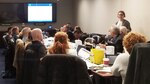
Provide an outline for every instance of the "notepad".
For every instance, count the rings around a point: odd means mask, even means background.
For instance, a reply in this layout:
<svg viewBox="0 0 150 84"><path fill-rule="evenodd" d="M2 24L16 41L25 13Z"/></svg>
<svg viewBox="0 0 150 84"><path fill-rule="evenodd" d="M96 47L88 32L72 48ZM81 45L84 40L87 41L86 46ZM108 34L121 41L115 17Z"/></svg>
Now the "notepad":
<svg viewBox="0 0 150 84"><path fill-rule="evenodd" d="M99 72L109 72L110 74L111 70L111 67L103 67L103 69L96 70L97 74Z"/></svg>

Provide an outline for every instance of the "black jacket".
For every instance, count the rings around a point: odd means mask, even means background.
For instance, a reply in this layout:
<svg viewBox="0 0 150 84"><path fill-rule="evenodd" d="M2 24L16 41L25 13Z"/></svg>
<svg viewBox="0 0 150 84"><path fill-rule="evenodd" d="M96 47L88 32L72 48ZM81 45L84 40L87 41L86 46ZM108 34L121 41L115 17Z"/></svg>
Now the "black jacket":
<svg viewBox="0 0 150 84"><path fill-rule="evenodd" d="M123 47L122 43L123 39L121 35L119 33L116 37L112 38L107 41L107 45L111 45L115 47L115 53L119 52L122 53L123 51Z"/></svg>
<svg viewBox="0 0 150 84"><path fill-rule="evenodd" d="M132 30L130 25L129 21L128 21L124 19L122 25L123 26L124 26L128 29L128 33L129 32ZM117 21L116 24L118 23Z"/></svg>
<svg viewBox="0 0 150 84"><path fill-rule="evenodd" d="M27 45L26 49L25 50L23 65L22 78L22 84L37 84L35 83L36 81L37 76L40 60L40 58L46 55L46 50L45 46L40 42L38 41L32 41L32 43Z"/></svg>

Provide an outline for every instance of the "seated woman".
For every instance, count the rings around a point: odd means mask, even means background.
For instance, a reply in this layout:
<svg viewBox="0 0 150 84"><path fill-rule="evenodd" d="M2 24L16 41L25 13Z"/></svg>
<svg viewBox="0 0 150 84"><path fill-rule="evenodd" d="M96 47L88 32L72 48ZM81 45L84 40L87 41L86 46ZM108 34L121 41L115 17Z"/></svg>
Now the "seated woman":
<svg viewBox="0 0 150 84"><path fill-rule="evenodd" d="M76 55L76 54L75 50L71 49L70 49L68 41L68 35L64 32L57 32L54 37L54 42L53 46L48 49L48 52L51 54L65 54Z"/></svg>
<svg viewBox="0 0 150 84"><path fill-rule="evenodd" d="M74 29L74 31L78 31L82 33L83 33L80 27L79 26L75 26Z"/></svg>
<svg viewBox="0 0 150 84"><path fill-rule="evenodd" d="M74 34L75 40L79 40L82 34L83 33L78 30L77 30L73 32L75 33Z"/></svg>
<svg viewBox="0 0 150 84"><path fill-rule="evenodd" d="M31 28L29 27L24 27L19 34L19 38L24 42L32 41L28 38L31 31Z"/></svg>
<svg viewBox="0 0 150 84"><path fill-rule="evenodd" d="M145 36L142 35L138 33L129 32L127 35L126 34L123 40L123 44L125 51L125 53L123 53L117 56L117 57L112 67L111 66L112 74L115 76L121 76L122 78L122 84L124 84L124 80L125 78L128 65L128 61L129 61L130 54L134 45L134 44L138 43L142 43L146 42L146 40Z"/></svg>

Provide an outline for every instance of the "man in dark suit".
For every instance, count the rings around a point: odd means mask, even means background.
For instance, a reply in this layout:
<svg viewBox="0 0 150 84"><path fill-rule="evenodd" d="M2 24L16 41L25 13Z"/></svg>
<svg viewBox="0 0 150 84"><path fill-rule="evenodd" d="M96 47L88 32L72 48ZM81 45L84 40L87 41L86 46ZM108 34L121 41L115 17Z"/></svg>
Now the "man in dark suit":
<svg viewBox="0 0 150 84"><path fill-rule="evenodd" d="M110 33L111 38L110 39L109 38L107 42L106 40L106 44L108 45L111 45L115 47L115 53L120 52L120 53L123 52L123 48L122 41L123 39L121 35L120 36L120 32L119 28L118 28L114 26L112 28L111 26Z"/></svg>
<svg viewBox="0 0 150 84"><path fill-rule="evenodd" d="M106 48L107 45L111 46L110 45L115 47L115 53L119 53L117 52L122 53L123 52L123 48L122 41L123 39L121 35L120 36L120 31L118 27L114 26L112 26L109 31L110 35L107 35L109 36L105 38L106 44L100 44L100 47L105 48Z"/></svg>

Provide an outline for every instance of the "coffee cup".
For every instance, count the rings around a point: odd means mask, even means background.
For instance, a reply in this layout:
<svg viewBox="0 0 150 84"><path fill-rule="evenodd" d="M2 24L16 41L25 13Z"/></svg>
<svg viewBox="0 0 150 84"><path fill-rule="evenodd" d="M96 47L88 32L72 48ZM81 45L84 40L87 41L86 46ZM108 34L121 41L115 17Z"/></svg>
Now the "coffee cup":
<svg viewBox="0 0 150 84"><path fill-rule="evenodd" d="M109 65L109 58L103 58L103 64L105 65Z"/></svg>

